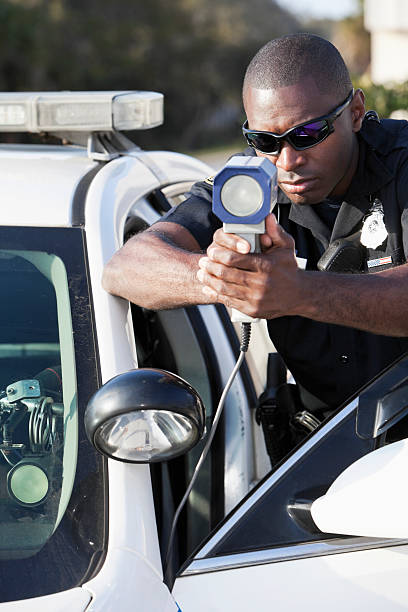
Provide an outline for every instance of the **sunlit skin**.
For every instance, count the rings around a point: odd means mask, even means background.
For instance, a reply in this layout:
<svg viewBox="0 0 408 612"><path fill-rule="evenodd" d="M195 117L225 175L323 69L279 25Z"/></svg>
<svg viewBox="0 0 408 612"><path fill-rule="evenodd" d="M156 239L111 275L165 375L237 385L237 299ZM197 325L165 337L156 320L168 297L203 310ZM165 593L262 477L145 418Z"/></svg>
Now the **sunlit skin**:
<svg viewBox="0 0 408 612"><path fill-rule="evenodd" d="M262 255L250 254L248 244L238 236L224 233L222 229L217 230L204 258L200 259L197 277L203 285L203 292L207 299L223 303L249 315L267 319L288 315L298 315L317 320L347 325L389 335L408 335L399 308L405 292L399 284L407 275L407 266L374 275L335 275L301 271L296 262L294 240L276 221L273 214L266 219L266 233L261 237ZM359 151L356 133L361 129L365 110L363 91L357 90L351 103L334 122L334 131L325 141L304 151L296 151L285 141L278 156L257 154L269 158L277 167L279 185L293 203L302 205L319 203L327 197L341 197L347 191L357 167ZM338 95L320 93L312 78L295 85L272 90L248 88L244 93L244 103L250 128L273 132L279 134L299 124L326 114L342 102ZM393 311L394 326L382 322L378 310L379 296L386 290L390 299L387 303L387 315Z"/></svg>
<svg viewBox="0 0 408 612"><path fill-rule="evenodd" d="M220 300L220 294L227 292L228 298L223 302L238 309L237 299L245 313L271 318L287 313L297 314L295 297L297 270L294 241L276 222L272 214L266 221L266 232L261 238L261 245L265 257L244 256L249 252L249 244L237 236L225 233L222 229L215 231L213 242L207 250L207 257L200 259L198 278L204 284L203 291L208 298ZM257 156L268 157L277 168L279 186L294 203L302 205L318 203L328 196L340 196L347 190L356 169L358 161L358 141L356 135L360 128L364 114L364 94L358 89L351 103L334 122L334 132L316 146L302 151L295 151L288 142L283 142L279 155L268 155L257 152ZM244 104L250 128L280 134L298 124L325 115L342 102L337 94L321 94L313 79L309 78L300 83L275 90L269 89L265 90L248 87L244 92ZM273 269L273 276L280 275L281 292L278 309L276 309L277 300L271 287L271 272L269 264L279 257L279 270ZM252 310L248 313L248 304L252 301Z"/></svg>
<svg viewBox="0 0 408 612"><path fill-rule="evenodd" d="M302 151L297 151L284 141L279 155L267 155L257 151L257 155L269 158L278 169L278 183L283 192L296 204L312 204L321 202L326 196L340 196L344 194L351 181L357 166L358 158L358 142L355 134L360 130L364 111L364 96L361 90L357 90L351 103L334 122L334 132L316 146ZM299 124L326 114L341 103L345 97L340 98L338 93L322 94L311 77L298 84L277 89L256 89L248 86L244 92L244 104L250 128L280 134Z"/></svg>
<svg viewBox="0 0 408 612"><path fill-rule="evenodd" d="M249 254L249 244L237 235L224 233L222 229L216 231L204 258L195 238L186 228L175 223L159 222L150 229L131 238L114 256L105 268L103 283L107 291L152 310L207 303L222 303L254 317L270 319L290 315L298 315L319 321L352 327L389 336L408 336L408 266L404 265L374 274L334 274L298 269L293 238L277 223L273 214L266 219L266 232L261 238L262 254ZM334 123L334 131L324 142L304 151L296 151L285 142L279 156L269 156L277 168L280 186L293 202L300 204L315 204L328 196L341 197L347 190L358 163L358 141L356 135L361 127L364 111L364 96L358 89L351 103ZM247 89L243 96L250 128L282 133L297 124L325 115L341 103L347 95L321 94L312 79L293 86L272 90Z"/></svg>

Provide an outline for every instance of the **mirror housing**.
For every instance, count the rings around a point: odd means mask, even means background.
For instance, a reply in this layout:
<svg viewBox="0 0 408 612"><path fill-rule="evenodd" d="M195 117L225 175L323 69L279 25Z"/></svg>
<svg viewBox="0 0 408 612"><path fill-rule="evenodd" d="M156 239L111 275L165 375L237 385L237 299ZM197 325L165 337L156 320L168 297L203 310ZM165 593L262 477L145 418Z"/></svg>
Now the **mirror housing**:
<svg viewBox="0 0 408 612"><path fill-rule="evenodd" d="M84 419L87 436L98 451L110 458L132 463L151 463L169 460L187 452L200 440L204 432L205 412L202 401L195 389L180 377L163 370L146 368L133 370L117 376L105 383L89 400Z"/></svg>
<svg viewBox="0 0 408 612"><path fill-rule="evenodd" d="M408 462L408 440L405 439L383 447L369 453L348 467L333 483L325 494L311 504L311 514L314 522L322 532L348 535L385 538L408 538L408 523L407 519L408 491L406 484L406 477Z"/></svg>

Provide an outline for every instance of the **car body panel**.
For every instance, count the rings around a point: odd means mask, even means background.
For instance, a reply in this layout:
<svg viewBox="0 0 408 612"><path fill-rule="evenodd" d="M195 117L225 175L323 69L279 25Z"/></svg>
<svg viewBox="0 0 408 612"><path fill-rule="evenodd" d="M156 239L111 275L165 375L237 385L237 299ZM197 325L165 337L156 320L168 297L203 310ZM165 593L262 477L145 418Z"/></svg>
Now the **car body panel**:
<svg viewBox="0 0 408 612"><path fill-rule="evenodd" d="M250 609L257 610L273 609L282 612L287 612L298 609L306 611L325 612L329 609L335 612L342 612L346 609L395 612L408 609L407 595L405 586L408 569L408 546L398 547L323 556L256 566L179 578L176 582L173 593L183 612L226 611L245 612Z"/></svg>
<svg viewBox="0 0 408 612"><path fill-rule="evenodd" d="M73 204L76 191L81 180L91 171L98 168L98 164L86 155L86 149L75 147L40 146L30 145L0 145L0 162L2 169L2 202L1 225L49 226L53 227L68 226L72 225L73 217Z"/></svg>
<svg viewBox="0 0 408 612"><path fill-rule="evenodd" d="M159 155L149 154L148 166L144 162L144 156L140 155L119 158L106 165L94 178L88 190L85 206L85 220L90 276L92 282L95 323L98 334L98 342L102 380L106 381L119 373L137 367L137 361L129 307L127 302L107 294L101 287L102 267L122 244L125 219L134 203L150 192L174 180L193 180L204 177L208 169L184 156L174 154L177 163L174 177L171 172L173 153ZM108 460L109 482L109 508L110 524L108 553L101 571L87 586L95 595L95 609L110 610L115 603L114 596L106 594L106 584L115 581L115 592L122 593L121 605L130 600L130 593L139 592L141 609L150 609L156 612L177 610L168 589L162 584L162 570L158 543L149 467L145 465L134 465ZM160 174L152 161L158 158L166 161Z"/></svg>
<svg viewBox="0 0 408 612"><path fill-rule="evenodd" d="M172 182L202 179L210 169L203 164L192 161L189 167L187 156L172 154L148 153L146 158L140 154L132 156L121 157L112 161L99 171L93 180L88 190L85 206L85 222L89 259L90 274L93 288L93 296L97 329L104 330L98 337L102 380L106 381L116 374L136 366L135 354L128 351L125 347L134 345L129 330L129 308L128 303L107 294L101 286L103 267L122 244L125 221L132 206L150 192ZM159 160L163 166L159 179L156 167ZM174 177L170 172L174 158L176 167ZM119 351L113 347L115 343L123 348ZM111 326L106 326L106 321L112 321ZM151 160L158 160L153 165ZM146 166L145 159L149 160Z"/></svg>
<svg viewBox="0 0 408 612"><path fill-rule="evenodd" d="M101 380L106 380L121 372L137 367L135 347L128 304L107 294L101 287L101 274L104 265L122 243L124 223L131 206L146 194L172 182L197 180L208 175L210 170L198 161L183 155L160 152L150 154L146 165L142 152L132 156L120 156L106 164L99 164L88 158L86 150L74 147L4 146L0 149L3 175L7 177L4 193L11 195L3 198L1 222L5 225L69 227L73 223L76 189L88 173L93 172L82 207L86 231L90 278L92 284L95 322L100 358ZM108 553L99 573L83 587L37 599L0 604L0 609L59 609L84 610L93 598L91 610L133 610L136 602L140 609L161 612L170 612L178 609L168 589L163 583L149 467L109 461L109 514L110 520Z"/></svg>
<svg viewBox="0 0 408 612"><path fill-rule="evenodd" d="M1 611L12 612L23 610L29 612L78 612L87 610L91 599L91 593L80 587L67 591L61 592L36 598L11 602L3 603L0 606Z"/></svg>
<svg viewBox="0 0 408 612"><path fill-rule="evenodd" d="M261 482L269 467L266 451L255 448L263 441L256 424L248 390L240 373L226 402L222 453L224 473L217 486L223 491L225 513L232 512L220 525L212 525L213 532L184 565L171 590L165 585L151 469L148 465L131 464L109 459L107 463L108 501L108 545L105 556L79 587L37 598L1 603L0 610L66 610L172 612L234 611L274 609L280 612L298 607L306 611L360 609L399 611L408 608L405 585L408 566L408 545L400 541L330 538L241 552L229 555L212 555L212 548L221 543L276 482L300 462L305 447L313 445L313 436ZM101 383L138 366L134 324L128 302L104 292L101 283L103 267L123 242L125 224L130 213L149 224L160 216L149 201L150 194L179 184L183 186L211 175L212 169L191 157L164 151L143 152L135 148L102 163L90 159L85 148L14 145L0 145L0 154L3 190L1 225L65 228L79 223L83 227L89 284L92 296L92 314ZM236 348L215 306L198 306L197 311L211 350L200 359L190 360L188 350L180 357L184 347L179 331L189 325L189 350L201 340L187 314L180 318L165 312L158 315L179 368L197 387L208 356L216 363L220 387L225 383L234 365ZM337 422L334 416L314 436L320 445L320 435L330 434ZM262 377L256 379L257 393L262 389ZM210 498L202 504L208 509L212 503ZM356 399L349 410L356 410ZM271 511L271 525L276 517Z"/></svg>

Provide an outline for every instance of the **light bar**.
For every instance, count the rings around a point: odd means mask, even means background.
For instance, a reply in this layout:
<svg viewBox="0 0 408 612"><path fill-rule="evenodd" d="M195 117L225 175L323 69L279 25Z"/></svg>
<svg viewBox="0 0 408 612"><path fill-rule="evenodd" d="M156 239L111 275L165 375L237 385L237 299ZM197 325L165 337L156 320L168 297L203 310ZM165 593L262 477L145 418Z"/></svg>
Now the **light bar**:
<svg viewBox="0 0 408 612"><path fill-rule="evenodd" d="M147 91L109 91L107 92L37 92L19 93L0 93L0 132L101 132L149 129L163 124L163 94Z"/></svg>

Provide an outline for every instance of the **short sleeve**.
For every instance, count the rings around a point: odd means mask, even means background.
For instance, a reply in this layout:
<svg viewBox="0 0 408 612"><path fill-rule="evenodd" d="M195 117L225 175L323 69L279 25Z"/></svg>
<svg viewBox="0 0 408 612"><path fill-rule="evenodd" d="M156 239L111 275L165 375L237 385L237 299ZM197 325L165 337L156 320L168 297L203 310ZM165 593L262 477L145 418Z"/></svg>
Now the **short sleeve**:
<svg viewBox="0 0 408 612"><path fill-rule="evenodd" d="M192 234L204 251L211 243L215 230L221 227L223 223L212 213L212 185L204 181L195 184L187 195L186 200L174 207L161 218L159 222L171 222L176 223L186 228Z"/></svg>

